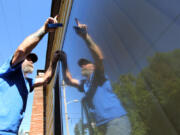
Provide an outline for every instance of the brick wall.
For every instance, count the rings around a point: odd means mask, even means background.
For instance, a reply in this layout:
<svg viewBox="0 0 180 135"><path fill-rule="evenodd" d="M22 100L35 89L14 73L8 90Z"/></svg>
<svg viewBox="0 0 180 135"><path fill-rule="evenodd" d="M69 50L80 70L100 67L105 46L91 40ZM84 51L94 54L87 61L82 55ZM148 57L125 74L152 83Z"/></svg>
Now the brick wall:
<svg viewBox="0 0 180 135"><path fill-rule="evenodd" d="M33 135L43 135L44 130L43 123L43 114L44 110L43 101L43 87L41 86L34 89L34 96L32 109L31 124L30 129L30 133L28 134ZM41 78L44 74L42 73L38 73L37 79Z"/></svg>

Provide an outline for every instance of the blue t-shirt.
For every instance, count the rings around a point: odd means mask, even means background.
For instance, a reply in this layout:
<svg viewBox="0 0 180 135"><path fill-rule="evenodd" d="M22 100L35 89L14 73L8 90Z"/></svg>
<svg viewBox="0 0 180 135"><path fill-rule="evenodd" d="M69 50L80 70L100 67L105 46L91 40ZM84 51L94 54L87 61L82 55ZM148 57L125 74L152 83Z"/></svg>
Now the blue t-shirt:
<svg viewBox="0 0 180 135"><path fill-rule="evenodd" d="M18 132L19 127L21 122L23 118L26 107L26 105L28 94L30 90L31 87L32 89L32 79L25 79L22 71L21 66L22 62L17 65L14 67L13 67L10 65L11 59L10 59L4 63L0 68L0 135L16 135Z"/></svg>
<svg viewBox="0 0 180 135"><path fill-rule="evenodd" d="M84 101L88 107L88 110L92 116L95 121L97 126L99 126L108 122L113 119L118 118L124 115L126 115L127 112L125 110L120 101L113 91L110 81L109 81L107 76L101 75L97 75L99 74L95 71L91 76L89 81L85 80L86 81L82 80L81 82L80 91L84 91L85 93Z"/></svg>

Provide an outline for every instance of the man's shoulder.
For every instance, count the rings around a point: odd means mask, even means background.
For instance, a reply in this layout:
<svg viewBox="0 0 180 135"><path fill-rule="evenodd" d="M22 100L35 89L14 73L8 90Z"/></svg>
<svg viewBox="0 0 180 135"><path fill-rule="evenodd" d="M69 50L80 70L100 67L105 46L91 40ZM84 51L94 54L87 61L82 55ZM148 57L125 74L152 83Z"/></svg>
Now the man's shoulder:
<svg viewBox="0 0 180 135"><path fill-rule="evenodd" d="M86 81L86 79L84 79L80 80L80 81L78 89L80 92L84 92L84 85Z"/></svg>
<svg viewBox="0 0 180 135"><path fill-rule="evenodd" d="M108 76L105 74L103 73L105 72L99 72L99 70L95 70L91 76L90 79L91 84L92 83L96 83L97 85L101 85L108 80Z"/></svg>
<svg viewBox="0 0 180 135"><path fill-rule="evenodd" d="M33 90L33 86L35 82L35 80L33 78L29 78L29 77L25 79L28 81L30 89L30 92L34 91Z"/></svg>
<svg viewBox="0 0 180 135"><path fill-rule="evenodd" d="M12 67L11 62L13 56L10 56L0 67L0 72L1 74L9 72L16 71L17 69L21 69L21 66L22 62L16 65L17 66L13 66Z"/></svg>

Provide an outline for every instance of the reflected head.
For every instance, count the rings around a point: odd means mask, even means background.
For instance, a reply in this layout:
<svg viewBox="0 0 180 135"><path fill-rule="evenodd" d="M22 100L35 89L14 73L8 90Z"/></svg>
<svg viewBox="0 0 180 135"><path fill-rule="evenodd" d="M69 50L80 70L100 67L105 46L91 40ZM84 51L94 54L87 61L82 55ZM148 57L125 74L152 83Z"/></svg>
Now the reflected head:
<svg viewBox="0 0 180 135"><path fill-rule="evenodd" d="M79 59L78 64L81 68L82 66L83 65L90 64L94 64L92 62L84 58L80 58L82 59Z"/></svg>

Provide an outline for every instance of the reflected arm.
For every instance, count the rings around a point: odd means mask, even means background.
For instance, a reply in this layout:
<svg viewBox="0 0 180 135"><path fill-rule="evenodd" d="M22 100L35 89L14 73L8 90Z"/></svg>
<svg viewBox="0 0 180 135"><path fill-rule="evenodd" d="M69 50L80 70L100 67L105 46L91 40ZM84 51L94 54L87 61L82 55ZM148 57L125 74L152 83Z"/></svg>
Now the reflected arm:
<svg viewBox="0 0 180 135"><path fill-rule="evenodd" d="M80 85L78 80L73 78L72 77L71 73L69 71L67 63L67 59L65 55L64 57L62 59L62 64L63 76L64 80L66 83L66 84L74 87L79 88L79 84ZM62 54L64 55L66 54Z"/></svg>
<svg viewBox="0 0 180 135"><path fill-rule="evenodd" d="M102 71L104 71L103 61L104 57L102 53L102 52L97 44L96 44L88 33L87 29L87 25L85 24L81 24L78 20L77 18L75 19L77 26L74 26L74 28L77 34L86 42L87 46L88 47L95 62L96 68Z"/></svg>
<svg viewBox="0 0 180 135"><path fill-rule="evenodd" d="M41 78L36 80L35 84L34 84L33 88L36 87L43 85L45 85L49 84L53 77L57 66L57 64L60 58L60 51L56 51L54 54L53 58L46 72L45 71L45 75Z"/></svg>
<svg viewBox="0 0 180 135"><path fill-rule="evenodd" d="M91 53L91 55L92 55L95 62L96 67L102 69L100 70L104 70L103 63L104 56L103 56L102 52L99 47L93 40L89 34L87 33L83 38L87 45L87 46L89 49Z"/></svg>

